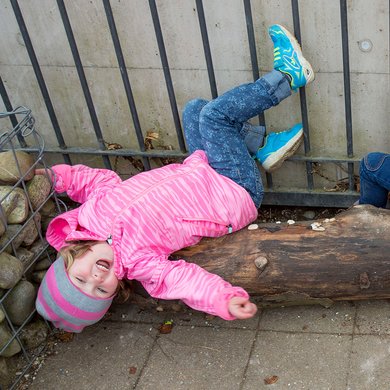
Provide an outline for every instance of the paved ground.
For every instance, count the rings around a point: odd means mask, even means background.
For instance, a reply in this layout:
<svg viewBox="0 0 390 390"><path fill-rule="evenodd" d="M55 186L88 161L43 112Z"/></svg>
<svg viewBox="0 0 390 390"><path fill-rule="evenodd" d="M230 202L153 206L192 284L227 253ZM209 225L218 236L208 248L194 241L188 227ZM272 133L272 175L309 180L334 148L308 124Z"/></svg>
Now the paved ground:
<svg viewBox="0 0 390 390"><path fill-rule="evenodd" d="M329 309L316 306L292 307L265 310L255 318L247 321L226 322L191 311L174 315L163 312L137 312L136 308L127 305L115 306L111 318L86 330L67 343L58 343L55 347L55 353L47 358L29 389L75 389L79 390L94 389L213 390L291 389L382 390L390 389L390 301L368 301L356 303L339 303ZM160 324L171 318L174 324L171 334L161 334L158 329ZM274 384L266 384L267 379Z"/></svg>

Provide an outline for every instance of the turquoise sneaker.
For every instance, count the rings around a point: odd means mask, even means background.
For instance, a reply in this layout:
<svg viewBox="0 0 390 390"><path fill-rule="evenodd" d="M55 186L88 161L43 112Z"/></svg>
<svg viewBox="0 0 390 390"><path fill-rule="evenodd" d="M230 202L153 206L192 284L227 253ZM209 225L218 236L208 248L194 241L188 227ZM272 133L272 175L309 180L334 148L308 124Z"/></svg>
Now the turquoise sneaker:
<svg viewBox="0 0 390 390"><path fill-rule="evenodd" d="M290 83L292 89L295 90L306 85L310 82L314 80L314 72L309 62L304 58L299 44L296 39L287 29L280 25L274 24L269 29L269 34L274 44L274 69L278 70L288 75L291 80Z"/></svg>
<svg viewBox="0 0 390 390"><path fill-rule="evenodd" d="M271 133L266 136L264 144L255 154L255 159L259 160L263 167L268 173L280 167L284 161L286 159L294 154L300 145L303 138L303 128L302 123L294 125L291 129L284 131Z"/></svg>

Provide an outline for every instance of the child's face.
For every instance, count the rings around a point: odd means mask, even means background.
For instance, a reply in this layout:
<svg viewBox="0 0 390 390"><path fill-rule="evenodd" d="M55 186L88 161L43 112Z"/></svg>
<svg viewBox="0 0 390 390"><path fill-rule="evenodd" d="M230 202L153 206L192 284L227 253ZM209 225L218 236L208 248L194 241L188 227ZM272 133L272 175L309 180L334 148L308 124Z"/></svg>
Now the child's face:
<svg viewBox="0 0 390 390"><path fill-rule="evenodd" d="M104 242L91 246L91 250L87 251L83 256L76 258L68 271L69 276L74 285L87 294L93 297L102 298L108 298L115 294L118 284L118 280L114 272L114 254L111 246Z"/></svg>

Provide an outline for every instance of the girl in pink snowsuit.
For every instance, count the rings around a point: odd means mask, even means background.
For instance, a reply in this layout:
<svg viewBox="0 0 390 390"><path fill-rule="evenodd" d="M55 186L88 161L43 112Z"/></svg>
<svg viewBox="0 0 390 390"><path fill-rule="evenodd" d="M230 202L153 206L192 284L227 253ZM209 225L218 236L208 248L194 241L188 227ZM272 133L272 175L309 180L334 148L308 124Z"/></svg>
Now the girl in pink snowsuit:
<svg viewBox="0 0 390 390"><path fill-rule="evenodd" d="M198 99L188 103L183 112L183 125L190 156L181 164L172 164L139 174L124 181L112 170L94 169L81 165L57 165L52 168L56 193L64 192L81 206L54 218L47 229L47 240L61 254L47 272L39 290L36 304L38 312L57 327L73 332L79 332L86 326L97 322L109 308L121 279L138 280L152 297L164 299L180 299L192 308L229 320L251 318L258 308L249 300L248 292L185 260L171 261L168 256L180 249L197 244L203 237L217 237L237 231L255 220L263 195L263 187L255 158L269 171L275 169L298 148L303 136L302 125L298 124L285 132L271 134L264 138L265 127L249 125L246 121L278 103L291 94L291 90L304 85L313 79L312 69L304 58L294 38L281 26L275 25L270 28L271 39L291 60L281 64L275 59L275 69L255 82L239 86L210 102ZM292 58L300 68L300 73L288 71Z"/></svg>

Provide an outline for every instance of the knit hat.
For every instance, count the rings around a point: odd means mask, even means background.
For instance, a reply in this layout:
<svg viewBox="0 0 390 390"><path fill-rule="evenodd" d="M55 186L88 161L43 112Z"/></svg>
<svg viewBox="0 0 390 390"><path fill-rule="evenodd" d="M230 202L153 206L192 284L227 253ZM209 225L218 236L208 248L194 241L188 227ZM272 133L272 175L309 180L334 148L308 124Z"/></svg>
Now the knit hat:
<svg viewBox="0 0 390 390"><path fill-rule="evenodd" d="M39 288L38 295L36 301L36 308L39 314L47 320L53 322L54 326L69 332L81 332L84 328L97 322L103 317L112 303L113 297L103 299L92 297L84 293L72 283L69 277L62 257L59 257L50 267L46 273Z"/></svg>

